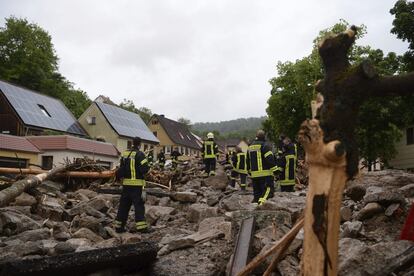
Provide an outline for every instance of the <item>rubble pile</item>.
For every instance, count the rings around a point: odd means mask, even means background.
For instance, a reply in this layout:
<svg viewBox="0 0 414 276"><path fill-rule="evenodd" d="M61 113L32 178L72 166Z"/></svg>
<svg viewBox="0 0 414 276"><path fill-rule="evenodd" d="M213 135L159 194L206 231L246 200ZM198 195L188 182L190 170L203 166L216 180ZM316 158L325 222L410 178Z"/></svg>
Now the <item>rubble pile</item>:
<svg viewBox="0 0 414 276"><path fill-rule="evenodd" d="M117 234L111 225L116 215L119 202L120 186L115 183L107 183L103 185L92 185L87 189L67 191L64 184L52 181L45 181L36 188L19 195L11 206L0 208L0 262L18 259L29 259L117 246L150 240L158 243L158 258L151 269L154 275L224 275L229 265L241 220L252 216L256 218L252 257L273 245L290 229L303 212L306 196L306 190L289 193L276 192L274 197L261 206L251 203L252 198L251 191L243 192L227 186L228 180L223 166L218 167L216 176L201 179L201 165L192 161L174 171L152 172L151 179L167 186L172 181L171 190L147 186L146 218L153 231L145 234L134 233L133 209L130 214L127 233ZM399 258L414 250L413 244L408 241L399 241L398 237L407 214L408 208L414 200L414 174L397 171L370 172L349 184L345 192L341 212L340 265L340 275L378 275ZM303 237L303 229L296 237L278 266L276 275L297 275L299 271ZM270 259L255 271L256 275L261 275L269 263ZM414 267L403 268L412 272Z"/></svg>

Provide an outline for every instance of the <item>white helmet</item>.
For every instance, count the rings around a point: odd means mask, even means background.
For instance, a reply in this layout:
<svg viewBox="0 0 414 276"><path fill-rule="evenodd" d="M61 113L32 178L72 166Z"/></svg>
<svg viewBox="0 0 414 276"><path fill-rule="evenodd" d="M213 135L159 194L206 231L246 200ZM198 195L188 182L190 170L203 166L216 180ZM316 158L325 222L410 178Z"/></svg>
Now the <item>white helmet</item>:
<svg viewBox="0 0 414 276"><path fill-rule="evenodd" d="M207 135L207 138L210 139L214 139L214 134L211 132L210 131Z"/></svg>

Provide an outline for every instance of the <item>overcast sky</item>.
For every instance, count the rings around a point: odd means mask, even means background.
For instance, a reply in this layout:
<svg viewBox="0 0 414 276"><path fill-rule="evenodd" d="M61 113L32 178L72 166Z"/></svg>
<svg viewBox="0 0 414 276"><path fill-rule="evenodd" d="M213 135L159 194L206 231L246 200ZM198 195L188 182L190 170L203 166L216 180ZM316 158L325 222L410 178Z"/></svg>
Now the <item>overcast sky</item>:
<svg viewBox="0 0 414 276"><path fill-rule="evenodd" d="M268 80L276 75L275 64L279 61L293 61L310 53L313 40L320 30L331 26L342 18L355 25L366 24L368 33L360 43L381 49L385 52L393 51L401 54L407 50L407 45L390 33L393 17L389 12L396 0L374 0L354 1L324 0L280 1L200 0L164 1L149 0L145 1L63 0L0 0L0 24L4 27L4 18L13 15L27 18L49 32L60 60L60 72L78 88L86 91L92 100L100 94L108 96L118 104L125 98L133 100L137 107L144 106L150 108L154 113L163 114L173 119L185 116L193 122L220 121L238 118L264 115L270 91Z"/></svg>

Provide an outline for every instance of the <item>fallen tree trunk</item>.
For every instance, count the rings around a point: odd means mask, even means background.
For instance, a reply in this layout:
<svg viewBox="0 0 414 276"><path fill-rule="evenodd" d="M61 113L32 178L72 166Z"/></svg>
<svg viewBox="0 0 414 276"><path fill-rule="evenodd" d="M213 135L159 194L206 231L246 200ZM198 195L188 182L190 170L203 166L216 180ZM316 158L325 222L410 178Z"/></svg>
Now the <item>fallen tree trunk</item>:
<svg viewBox="0 0 414 276"><path fill-rule="evenodd" d="M141 242L134 244L130 244L109 248L98 249L60 255L56 256L22 260L17 260L10 262L0 264L0 276L35 275L86 275L94 272L112 268L119 269L122 274L125 274L138 271L149 266L155 261L157 254L157 245L152 242Z"/></svg>
<svg viewBox="0 0 414 276"><path fill-rule="evenodd" d="M11 186L1 191L0 192L0 207L6 206L14 200L18 196L26 190L36 186L48 178L60 172L66 168L62 167L58 167L46 172L44 172L35 176L29 176L22 180L17 181Z"/></svg>
<svg viewBox="0 0 414 276"><path fill-rule="evenodd" d="M84 171L69 171L57 173L53 176L56 177L63 177L84 178L109 178L114 176L116 171L112 170L107 170L109 171L94 172ZM19 174L39 174L46 173L49 171L38 169L28 169L8 168L4 168L0 167L0 173Z"/></svg>

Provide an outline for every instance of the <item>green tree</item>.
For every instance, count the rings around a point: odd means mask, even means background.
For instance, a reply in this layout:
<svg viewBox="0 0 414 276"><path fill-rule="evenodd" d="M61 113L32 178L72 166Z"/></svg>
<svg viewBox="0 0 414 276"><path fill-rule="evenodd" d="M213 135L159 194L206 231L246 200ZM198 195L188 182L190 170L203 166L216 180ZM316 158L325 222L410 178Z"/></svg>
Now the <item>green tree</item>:
<svg viewBox="0 0 414 276"><path fill-rule="evenodd" d="M391 29L391 33L396 34L398 38L409 43L409 49L403 56L404 71L414 71L414 2L409 2L405 0L400 0L395 3L394 7L389 12L396 17L393 21L393 28Z"/></svg>
<svg viewBox="0 0 414 276"><path fill-rule="evenodd" d="M315 81L323 77L323 69L317 50L317 44L327 35L344 31L349 26L346 21L342 20L331 28L321 31L319 35L314 41L314 47L312 53L308 56L293 62L277 63L278 76L269 81L272 86L271 95L268 101L267 111L269 118L263 124L272 139L276 139L281 133L294 138L302 121L311 117L310 102L315 96L313 85ZM410 106L413 102L399 97L389 99L372 99L368 101L361 107L358 119L359 126L357 132L360 149L360 154L369 164L379 158L385 161L393 157L395 153L394 143L401 137L400 129L408 124L413 116ZM381 50L371 48L367 46L354 45L350 50L350 63L358 63L365 59L369 59L374 65L380 74L392 75L400 72L402 67L401 58L394 53L390 53L385 56ZM358 39L366 33L363 24L359 29ZM384 121L390 122L384 125Z"/></svg>
<svg viewBox="0 0 414 276"><path fill-rule="evenodd" d="M150 119L153 114L151 110L149 108L143 107L137 108L132 100L126 99L124 99L123 102L120 103L119 106L124 109L135 113L138 114L147 125Z"/></svg>
<svg viewBox="0 0 414 276"><path fill-rule="evenodd" d="M181 123L186 125L186 126L190 128L191 126L191 120L183 117L180 117L177 121Z"/></svg>
<svg viewBox="0 0 414 276"><path fill-rule="evenodd" d="M59 99L66 105L77 118L81 115L91 102L85 92L74 89L72 84L58 72L58 58L56 54L49 34L39 26L33 23L29 23L26 19L19 19L14 17L6 18L5 27L0 27L0 78Z"/></svg>

